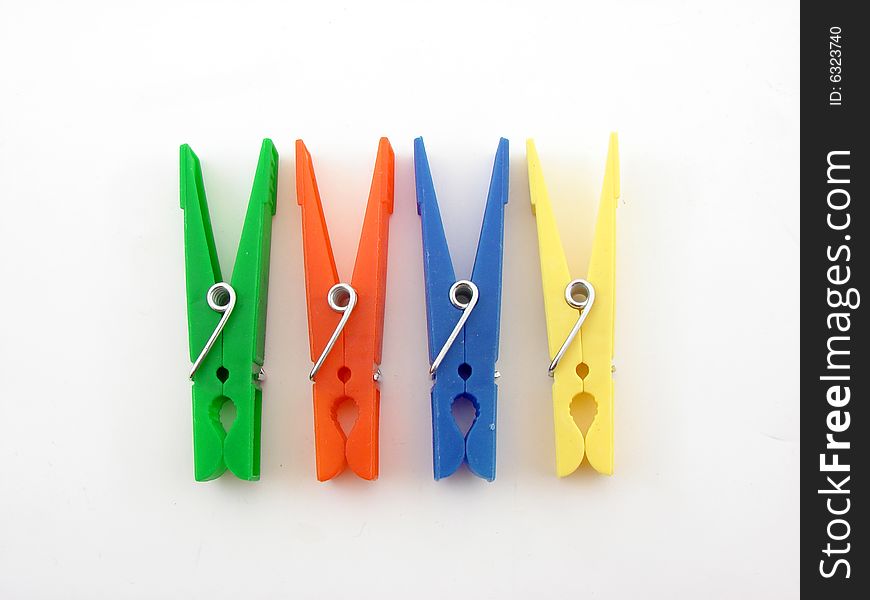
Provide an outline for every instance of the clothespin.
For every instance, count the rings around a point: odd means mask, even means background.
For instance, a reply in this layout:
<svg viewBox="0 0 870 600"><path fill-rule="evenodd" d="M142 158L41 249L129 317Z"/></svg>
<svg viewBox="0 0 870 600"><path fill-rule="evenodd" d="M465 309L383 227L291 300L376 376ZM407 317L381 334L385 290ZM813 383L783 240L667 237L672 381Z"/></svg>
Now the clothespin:
<svg viewBox="0 0 870 600"><path fill-rule="evenodd" d="M315 363L309 375L313 384L317 478L321 481L329 480L342 472L347 464L360 478L372 480L378 477L379 387L386 282L389 217L393 210L394 188L394 153L387 138L381 137L351 284L339 281L310 154L301 139L296 141L296 172L297 200L302 209L304 259L311 359ZM338 406L349 399L357 405L358 417L351 431L346 436L336 418Z"/></svg>
<svg viewBox="0 0 870 600"><path fill-rule="evenodd" d="M188 144L180 147L180 198L183 211L190 357L193 364L189 375L192 381L195 479L201 481L217 478L228 469L240 479L257 480L260 475L260 445L263 366L272 217L275 213L278 170L278 154L270 139L265 139L262 144L256 173L230 283L223 279L218 261L199 160ZM220 410L228 401L235 405L236 417L227 432L220 421Z"/></svg>
<svg viewBox="0 0 870 600"><path fill-rule="evenodd" d="M611 133L607 161L587 279L572 279L560 239L537 153L533 140L527 140L527 157L532 210L536 217L550 358L549 373L554 379L553 390L557 476L567 476L577 469L585 456L595 471L610 475L613 471L613 341L614 333L616 208L620 190L617 133ZM577 400L593 400L597 411L584 437L571 415L571 403Z"/></svg>
<svg viewBox="0 0 870 600"><path fill-rule="evenodd" d="M464 461L475 475L490 481L495 478L496 455L497 361L498 357L504 222L504 207L508 200L509 176L509 144L507 139L501 138L497 150L471 280L457 280L447 244L428 161L422 138L416 138L414 147L417 209L421 218L430 366L430 373L435 380L431 390L434 474L436 480L453 474ZM454 401L466 398L475 407L476 417L464 437L451 412Z"/></svg>

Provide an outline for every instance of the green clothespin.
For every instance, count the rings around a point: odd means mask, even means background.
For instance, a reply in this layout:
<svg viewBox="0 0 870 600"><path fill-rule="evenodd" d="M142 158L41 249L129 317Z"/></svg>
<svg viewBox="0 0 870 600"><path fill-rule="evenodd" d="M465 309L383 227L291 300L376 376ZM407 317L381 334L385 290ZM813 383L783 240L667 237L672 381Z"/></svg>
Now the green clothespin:
<svg viewBox="0 0 870 600"><path fill-rule="evenodd" d="M193 424L195 480L202 481L218 478L227 468L241 480L258 480L260 473L260 443L262 392L260 384L263 366L272 217L275 213L278 172L278 155L271 140L265 139L262 144L256 173L230 284L224 283L218 261L199 160L188 144L180 147L180 197L183 210L190 356L192 363ZM226 432L220 420L220 409L228 401L235 404L237 417Z"/></svg>

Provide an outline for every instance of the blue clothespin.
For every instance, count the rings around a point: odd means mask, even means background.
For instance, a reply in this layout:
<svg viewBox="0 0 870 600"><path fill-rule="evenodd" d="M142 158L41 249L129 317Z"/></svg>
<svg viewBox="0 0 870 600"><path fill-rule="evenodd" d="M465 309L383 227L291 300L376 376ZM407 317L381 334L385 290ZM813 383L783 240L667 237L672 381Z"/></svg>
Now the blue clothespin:
<svg viewBox="0 0 870 600"><path fill-rule="evenodd" d="M457 280L448 248L424 145L422 138L416 138L414 147L417 208L421 217L429 344L430 372L434 379L431 394L432 409L434 476L436 480L453 474L464 461L475 475L490 481L495 478L496 450L497 359L498 355L504 223L504 206L508 201L509 175L509 142L503 138L499 141L471 280ZM477 414L464 438L453 416L452 405L459 397L471 401Z"/></svg>

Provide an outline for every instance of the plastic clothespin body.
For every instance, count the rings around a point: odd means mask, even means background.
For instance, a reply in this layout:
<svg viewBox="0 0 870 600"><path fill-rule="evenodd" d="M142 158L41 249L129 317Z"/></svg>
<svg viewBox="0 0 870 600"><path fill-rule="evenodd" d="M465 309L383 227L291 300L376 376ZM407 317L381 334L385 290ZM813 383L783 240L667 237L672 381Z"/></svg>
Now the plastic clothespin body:
<svg viewBox="0 0 870 600"><path fill-rule="evenodd" d="M431 392L434 476L436 480L452 475L464 461L475 475L490 481L495 478L496 456L496 413L497 405L496 362L498 358L504 223L504 207L508 200L509 174L509 141L501 138L497 151L471 281L478 289L478 300L463 327L437 367ZM415 140L415 168L417 207L421 220L430 363L434 363L464 311L450 300L451 287L457 282L444 231L432 178L422 137ZM454 401L463 397L474 405L476 416L466 435L459 429L452 412Z"/></svg>
<svg viewBox="0 0 870 600"><path fill-rule="evenodd" d="M275 213L278 170L278 155L271 141L266 139L263 143L230 283L236 295L235 305L224 327L192 376L195 479L201 481L217 478L228 469L240 479L257 480L260 474L260 441L262 393L259 380L264 358L265 330L272 218ZM216 251L199 159L186 143L180 150L180 198L183 211L190 357L192 362L197 359L221 319L221 315L209 306L207 295L212 285L223 281ZM220 420L221 408L228 402L235 404L236 418L226 432Z"/></svg>
<svg viewBox="0 0 870 600"><path fill-rule="evenodd" d="M613 384L612 371L615 299L615 272L616 208L619 195L619 165L617 136L614 132L610 138L607 160L587 278L594 289L594 302L581 328L553 372L553 398L557 476L567 476L577 469L585 456L594 470L608 475L613 473ZM527 151L530 193L533 211L536 216L544 300L550 357L554 357L578 319L578 311L565 301L566 288L572 280L533 140L527 140ZM597 411L584 437L571 415L572 401L594 401Z"/></svg>
<svg viewBox="0 0 870 600"><path fill-rule="evenodd" d="M361 478L372 480L378 477L379 387L378 372L381 356L386 283L389 218L393 209L394 187L394 155L388 139L381 137L351 284L357 295L356 303L343 329L313 378L314 411L317 479L322 482L340 474L347 465ZM302 209L304 260L311 360L318 361L343 316L328 305L327 296L339 280L310 154L301 140L296 141L296 172L297 200ZM336 410L345 400L355 403L358 410L357 421L347 436L336 419Z"/></svg>

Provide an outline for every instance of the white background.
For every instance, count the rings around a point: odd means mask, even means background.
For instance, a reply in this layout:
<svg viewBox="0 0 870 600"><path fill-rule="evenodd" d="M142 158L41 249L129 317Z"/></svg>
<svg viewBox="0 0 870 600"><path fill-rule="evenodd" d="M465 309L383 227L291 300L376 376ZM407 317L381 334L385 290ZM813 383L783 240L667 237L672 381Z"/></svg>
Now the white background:
<svg viewBox="0 0 870 600"><path fill-rule="evenodd" d="M0 1L0 413L0 598L792 598L798 595L799 144L798 3L598 2L359 2L355 3L19 2ZM281 155L269 301L261 482L193 482L181 209L178 200L178 145L189 142L201 157L222 265L232 265L261 139L271 136ZM316 482L299 208L295 201L293 141L301 136L312 152L341 275L350 276L378 141L388 135L397 153L395 211L392 217L383 365L380 480L372 484L347 475L325 484ZM511 140L511 189L506 221L497 479L491 485L466 473L433 482L419 218L414 207L412 139L424 135L458 275L469 275L498 136ZM555 478L550 384L534 220L529 207L524 140L535 136L574 274L585 274L610 129L620 131L623 198L619 205L615 474L608 479L586 469L564 480Z"/></svg>

